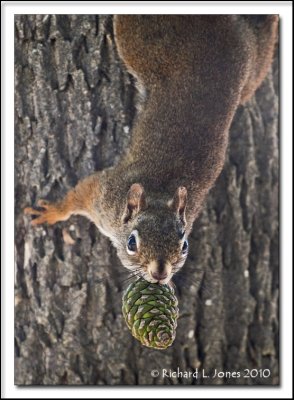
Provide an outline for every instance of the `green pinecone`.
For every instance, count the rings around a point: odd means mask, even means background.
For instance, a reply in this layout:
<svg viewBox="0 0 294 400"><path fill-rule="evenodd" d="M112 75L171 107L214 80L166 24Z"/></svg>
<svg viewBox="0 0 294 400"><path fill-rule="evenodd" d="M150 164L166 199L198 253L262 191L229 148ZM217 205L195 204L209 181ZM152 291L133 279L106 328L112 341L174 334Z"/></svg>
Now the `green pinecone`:
<svg viewBox="0 0 294 400"><path fill-rule="evenodd" d="M171 345L175 338L178 314L178 302L174 293L174 289L167 285L154 284L140 278L128 286L123 296L123 302L122 309L125 320L133 336L141 342L145 346L158 349L164 349Z"/></svg>

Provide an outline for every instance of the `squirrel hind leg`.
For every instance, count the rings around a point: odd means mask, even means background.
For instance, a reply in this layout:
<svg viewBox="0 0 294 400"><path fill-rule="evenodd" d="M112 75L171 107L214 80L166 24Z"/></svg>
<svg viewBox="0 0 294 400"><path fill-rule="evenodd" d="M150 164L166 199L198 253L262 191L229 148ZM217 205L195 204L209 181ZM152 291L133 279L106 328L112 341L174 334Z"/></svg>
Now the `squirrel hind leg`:
<svg viewBox="0 0 294 400"><path fill-rule="evenodd" d="M242 90L240 103L243 104L253 96L257 88L259 87L269 71L273 58L276 45L278 38L279 15L258 15L256 16L244 16L243 18L253 35L251 43L252 48L253 60L246 84Z"/></svg>
<svg viewBox="0 0 294 400"><path fill-rule="evenodd" d="M115 40L120 58L122 59L129 73L134 76L139 84L136 85L140 88L156 79L157 71L152 75L152 68L158 69L152 65L157 61L154 61L154 51L152 43L150 39L150 26L147 24L152 25L152 17L141 15L116 15L114 18L114 30Z"/></svg>
<svg viewBox="0 0 294 400"><path fill-rule="evenodd" d="M190 42L185 40L188 32L192 30L196 20L182 16L154 15L116 15L114 18L114 31L115 39L119 55L124 62L129 72L133 75L147 87L164 79L174 73L183 63L182 56L185 49L184 43ZM181 47L181 52L178 51Z"/></svg>

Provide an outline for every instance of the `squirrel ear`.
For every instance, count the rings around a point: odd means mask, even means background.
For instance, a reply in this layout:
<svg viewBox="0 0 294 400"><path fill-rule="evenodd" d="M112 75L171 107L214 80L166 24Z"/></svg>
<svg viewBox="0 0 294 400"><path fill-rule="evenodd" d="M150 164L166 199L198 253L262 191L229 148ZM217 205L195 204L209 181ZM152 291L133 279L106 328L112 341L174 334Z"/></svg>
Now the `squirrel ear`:
<svg viewBox="0 0 294 400"><path fill-rule="evenodd" d="M184 186L180 186L176 191L176 192L173 198L168 204L170 207L172 209L178 214L181 220L184 225L186 224L186 219L185 214L187 199L187 190Z"/></svg>
<svg viewBox="0 0 294 400"><path fill-rule="evenodd" d="M138 183L133 183L135 184L132 184L128 192L127 197L127 202L123 217L123 223L127 223L132 216L136 214L141 210L143 210L146 206L146 202L144 189L142 185Z"/></svg>

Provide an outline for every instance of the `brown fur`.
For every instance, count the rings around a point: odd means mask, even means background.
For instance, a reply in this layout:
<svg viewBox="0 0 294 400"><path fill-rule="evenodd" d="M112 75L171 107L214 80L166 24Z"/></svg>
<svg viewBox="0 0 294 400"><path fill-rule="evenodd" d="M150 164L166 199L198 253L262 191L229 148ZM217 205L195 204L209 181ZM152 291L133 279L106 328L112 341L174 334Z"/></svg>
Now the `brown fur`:
<svg viewBox="0 0 294 400"><path fill-rule="evenodd" d="M146 100L133 128L131 145L126 155L117 166L96 174L82 181L61 202L44 206L43 212L27 207L26 213L39 216L32 224L52 223L69 218L73 214L82 214L94 221L98 228L112 240L124 265L129 268L139 270L146 279L151 280L148 266L152 260L162 267L164 262L173 268L166 281L183 265L186 257L182 252L183 241L189 234L207 193L217 178L223 166L228 139L228 131L237 106L250 98L265 76L271 64L277 32L278 16L263 16L257 21L249 16L155 16L126 15L115 17L114 27L118 51L128 70L137 77L138 85L146 88ZM133 230L139 231L140 247L138 252L131 256L126 253L126 244L129 236Z"/></svg>

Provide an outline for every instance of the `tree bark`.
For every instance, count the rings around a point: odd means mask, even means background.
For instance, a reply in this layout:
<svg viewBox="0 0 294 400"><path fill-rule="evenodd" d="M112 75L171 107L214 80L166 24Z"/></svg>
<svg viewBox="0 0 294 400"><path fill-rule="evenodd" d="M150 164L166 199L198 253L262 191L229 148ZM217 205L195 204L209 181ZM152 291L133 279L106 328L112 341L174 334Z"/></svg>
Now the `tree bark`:
<svg viewBox="0 0 294 400"><path fill-rule="evenodd" d="M203 212L195 224L189 243L190 253L185 266L175 278L180 311L176 340L171 347L163 351L147 349L132 337L122 316L121 307L122 292L130 281L108 239L99 233L95 226L82 217L72 217L70 221L51 226L31 227L30 218L23 216L23 208L34 203L39 198L55 200L61 197L81 178L116 163L128 145L138 97L133 80L120 61L115 47L111 17L88 15L16 15L15 20L15 258L16 262L15 299L15 384L20 385L148 385L152 384L189 385L258 385L279 383L279 321L278 317L279 285L279 231L278 206L279 184L278 89L278 55L272 69L253 99L244 106L239 107L231 127L230 142L224 169L208 197ZM162 370L174 371L190 372L198 368L199 376L162 377ZM240 371L241 377L229 377L228 372ZM159 377L152 377L151 370L159 370ZM216 368L221 374L212 378ZM246 378L246 368L251 371ZM202 375L202 368L209 378Z"/></svg>

